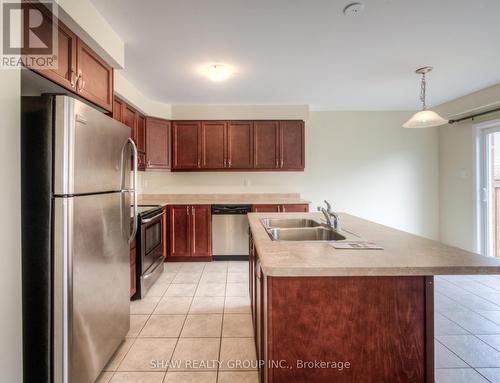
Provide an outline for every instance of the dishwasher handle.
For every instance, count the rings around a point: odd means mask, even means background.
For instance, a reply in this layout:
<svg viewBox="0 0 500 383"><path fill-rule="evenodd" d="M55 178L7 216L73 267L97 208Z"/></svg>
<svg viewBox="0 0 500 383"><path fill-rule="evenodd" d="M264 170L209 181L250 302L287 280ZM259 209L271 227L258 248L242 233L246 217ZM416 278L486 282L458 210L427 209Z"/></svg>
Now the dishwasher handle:
<svg viewBox="0 0 500 383"><path fill-rule="evenodd" d="M249 213L252 211L252 205L212 205L212 215L241 215Z"/></svg>

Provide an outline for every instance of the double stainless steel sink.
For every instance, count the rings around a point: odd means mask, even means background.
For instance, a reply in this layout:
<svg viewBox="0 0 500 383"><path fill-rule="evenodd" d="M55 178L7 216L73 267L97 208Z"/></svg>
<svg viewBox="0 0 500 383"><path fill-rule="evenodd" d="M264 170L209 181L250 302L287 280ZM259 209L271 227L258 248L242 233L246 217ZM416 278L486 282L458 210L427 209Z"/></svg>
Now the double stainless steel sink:
<svg viewBox="0 0 500 383"><path fill-rule="evenodd" d="M345 230L335 230L324 223L311 219L277 218L272 219L266 218L260 220L270 237L274 241L311 241L315 242L326 241L361 241L361 238Z"/></svg>

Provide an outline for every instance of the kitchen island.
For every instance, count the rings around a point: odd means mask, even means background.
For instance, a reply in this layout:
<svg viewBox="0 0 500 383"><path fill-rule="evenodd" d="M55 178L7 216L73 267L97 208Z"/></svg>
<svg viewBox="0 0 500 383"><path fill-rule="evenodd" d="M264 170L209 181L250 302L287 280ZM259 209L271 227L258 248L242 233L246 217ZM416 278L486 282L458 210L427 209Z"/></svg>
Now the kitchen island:
<svg viewBox="0 0 500 383"><path fill-rule="evenodd" d="M382 246L382 250L335 249L330 242L298 241L273 241L261 222L263 218L312 219L318 222L323 221L321 213L299 213L277 214L249 214L250 234L250 291L258 360L262 361L259 370L262 382L274 383L295 382L364 382L389 383L434 382L433 276L441 274L500 274L500 261L488 258L342 213L341 228Z"/></svg>

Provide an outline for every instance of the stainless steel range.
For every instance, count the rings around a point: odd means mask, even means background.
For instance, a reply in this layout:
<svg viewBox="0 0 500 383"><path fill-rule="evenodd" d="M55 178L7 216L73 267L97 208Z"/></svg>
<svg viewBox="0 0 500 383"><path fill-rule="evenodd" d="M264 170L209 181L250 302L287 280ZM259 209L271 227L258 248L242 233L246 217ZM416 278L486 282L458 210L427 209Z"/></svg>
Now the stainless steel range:
<svg viewBox="0 0 500 383"><path fill-rule="evenodd" d="M131 299L140 299L145 296L147 292L162 273L164 268L163 265L164 261L163 252L163 221L164 215L163 208L158 205L138 205L138 218L139 226L136 239L137 243L136 252L136 278L137 292Z"/></svg>

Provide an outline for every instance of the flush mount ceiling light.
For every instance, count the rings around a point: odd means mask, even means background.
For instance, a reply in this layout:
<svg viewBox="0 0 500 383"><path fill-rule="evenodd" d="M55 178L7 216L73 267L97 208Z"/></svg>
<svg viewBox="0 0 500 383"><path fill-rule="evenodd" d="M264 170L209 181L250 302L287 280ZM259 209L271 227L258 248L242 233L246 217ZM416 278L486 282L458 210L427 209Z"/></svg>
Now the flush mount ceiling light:
<svg viewBox="0 0 500 383"><path fill-rule="evenodd" d="M229 66L220 64L212 64L207 67L206 68L206 74L209 79L215 82L220 82L226 80L233 72L231 68Z"/></svg>
<svg viewBox="0 0 500 383"><path fill-rule="evenodd" d="M347 5L343 10L344 15L349 16L355 16L362 12L364 9L364 4L359 2L355 2Z"/></svg>
<svg viewBox="0 0 500 383"><path fill-rule="evenodd" d="M434 68L430 67L423 67L414 71L418 74L422 75L421 86L420 99L422 103L422 111L415 114L406 122L403 125L404 128L427 128L440 126L448 123L448 121L435 112L427 109L426 102L426 74L430 72Z"/></svg>

